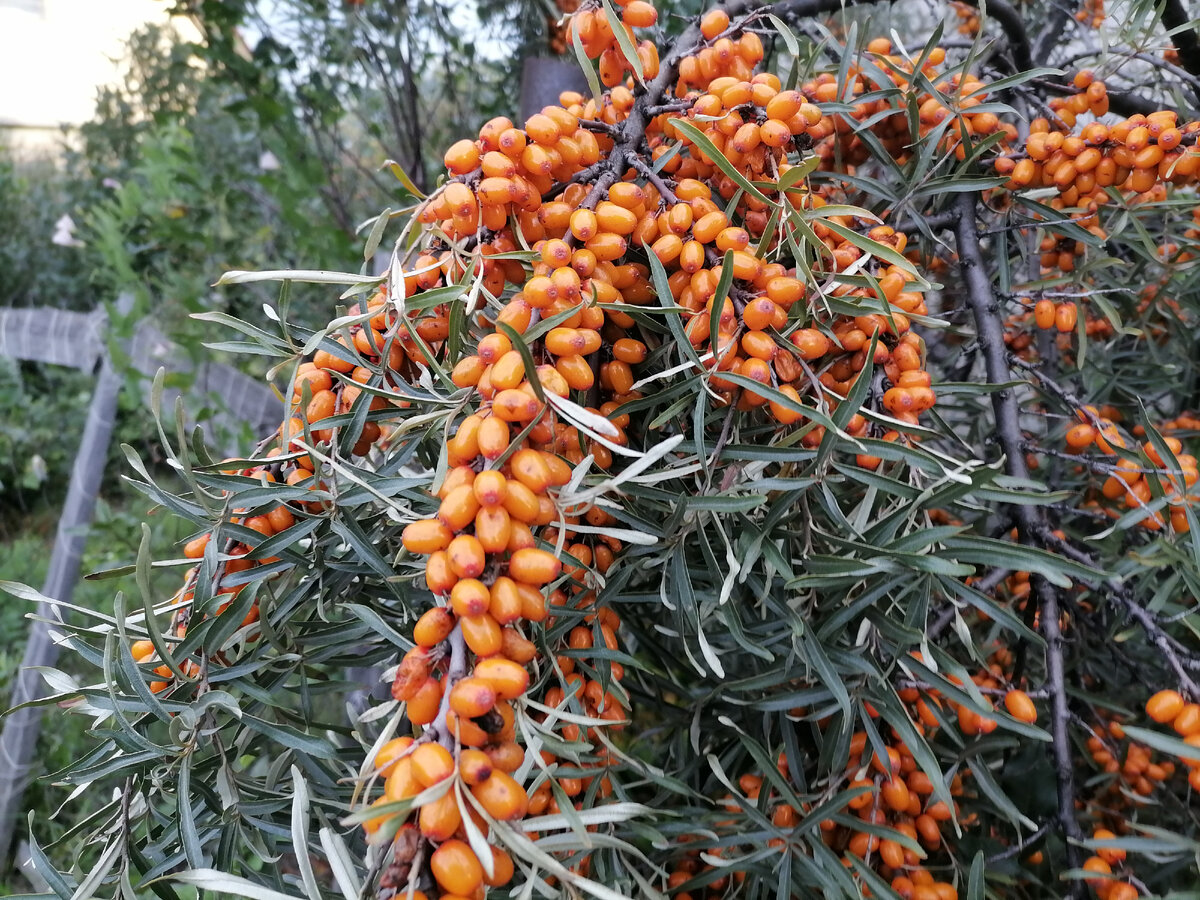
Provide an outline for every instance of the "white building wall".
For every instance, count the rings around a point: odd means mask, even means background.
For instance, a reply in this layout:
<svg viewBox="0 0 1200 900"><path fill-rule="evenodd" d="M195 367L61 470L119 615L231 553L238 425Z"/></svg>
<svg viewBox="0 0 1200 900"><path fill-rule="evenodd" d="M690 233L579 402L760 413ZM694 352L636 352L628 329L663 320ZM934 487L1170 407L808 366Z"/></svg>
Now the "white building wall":
<svg viewBox="0 0 1200 900"><path fill-rule="evenodd" d="M117 79L123 41L138 27L150 21L168 22L167 3L162 0L0 0L0 142L20 153L52 152L60 143L62 126L78 126L92 117L97 87Z"/></svg>

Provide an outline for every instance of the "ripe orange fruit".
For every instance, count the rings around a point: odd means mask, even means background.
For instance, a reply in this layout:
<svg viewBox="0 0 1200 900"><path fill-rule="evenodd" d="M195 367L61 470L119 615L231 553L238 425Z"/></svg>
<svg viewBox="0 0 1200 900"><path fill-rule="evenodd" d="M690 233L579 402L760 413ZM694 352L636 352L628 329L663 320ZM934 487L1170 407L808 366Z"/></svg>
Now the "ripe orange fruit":
<svg viewBox="0 0 1200 900"><path fill-rule="evenodd" d="M385 776L390 773L398 759L413 745L413 739L409 737L393 738L382 746L375 757L375 766L378 773Z"/></svg>
<svg viewBox="0 0 1200 900"><path fill-rule="evenodd" d="M448 542L445 548L447 552L451 568L459 578L475 579L479 577L483 572L486 565L486 553L479 540L472 535L459 535Z"/></svg>
<svg viewBox="0 0 1200 900"><path fill-rule="evenodd" d="M503 848L491 846L493 875L489 878L485 873L484 879L486 884L491 887L500 887L510 882L515 872L514 864L508 853Z"/></svg>
<svg viewBox="0 0 1200 900"><path fill-rule="evenodd" d="M397 762L386 779L384 796L388 802L396 802L416 796L422 789L412 772L411 757L406 757Z"/></svg>
<svg viewBox="0 0 1200 900"><path fill-rule="evenodd" d="M407 700L406 713L411 723L417 725L425 725L431 723L437 716L440 707L442 696L442 689L441 684L437 679L430 677L425 680L411 699Z"/></svg>
<svg viewBox="0 0 1200 900"><path fill-rule="evenodd" d="M1028 723L1036 722L1037 714L1034 702L1025 692L1018 690L1011 690L1005 695L1004 702L1007 710L1016 720Z"/></svg>
<svg viewBox="0 0 1200 900"><path fill-rule="evenodd" d="M480 615L488 611L490 603L490 591L484 583L476 578L464 578L456 582L450 593L450 603L454 614L461 617Z"/></svg>
<svg viewBox="0 0 1200 900"><path fill-rule="evenodd" d="M478 502L485 508L495 507L503 503L507 493L507 479L501 472L494 470L486 470L475 477L472 486L474 494Z"/></svg>
<svg viewBox="0 0 1200 900"><path fill-rule="evenodd" d="M475 535L484 549L488 553L503 553L508 547L512 534L512 523L510 513L501 506L494 506L480 509L474 520Z"/></svg>
<svg viewBox="0 0 1200 900"><path fill-rule="evenodd" d="M1163 724L1173 721L1184 709L1185 703L1183 697L1175 690L1162 690L1155 694L1147 701L1146 708L1147 715L1156 722Z"/></svg>
<svg viewBox="0 0 1200 900"><path fill-rule="evenodd" d="M430 867L436 881L443 891L447 893L468 896L472 894L481 886L483 879L483 868L468 844L460 840L452 839L444 842L435 850L430 859Z"/></svg>
<svg viewBox="0 0 1200 900"><path fill-rule="evenodd" d="M562 564L555 556L547 551L535 548L518 550L509 561L509 574L514 580L528 584L541 585L554 580L561 572Z"/></svg>
<svg viewBox="0 0 1200 900"><path fill-rule="evenodd" d="M501 821L509 821L523 817L528 809L528 797L524 789L510 775L502 771L493 771L490 777L472 788L472 793L490 816Z"/></svg>
<svg viewBox="0 0 1200 900"><path fill-rule="evenodd" d="M472 748L464 748L459 755L459 772L464 782L469 786L477 785L489 778L493 770L493 765L489 757L484 751Z"/></svg>
<svg viewBox="0 0 1200 900"><path fill-rule="evenodd" d="M730 24L729 16L724 10L716 9L707 13L702 17L700 25L701 32L705 39L711 40L726 30Z"/></svg>
<svg viewBox="0 0 1200 900"><path fill-rule="evenodd" d="M479 615L465 616L460 619L460 625L463 637L469 649L479 657L486 657L494 655L500 651L502 644L502 638L500 625L494 618L486 613Z"/></svg>
<svg viewBox="0 0 1200 900"><path fill-rule="evenodd" d="M461 825L463 819L454 790L449 790L441 797L422 806L418 816L420 832L433 842L444 841L452 837Z"/></svg>
<svg viewBox="0 0 1200 900"><path fill-rule="evenodd" d="M424 613L418 620L413 629L413 639L416 644L423 647L433 647L445 640L453 629L455 622L454 617L446 607L434 607Z"/></svg>
<svg viewBox="0 0 1200 900"><path fill-rule="evenodd" d="M521 635L515 628L502 628L502 642L500 654L505 658L523 665L531 661L536 657L538 652L536 644Z"/></svg>
<svg viewBox="0 0 1200 900"><path fill-rule="evenodd" d="M519 664L510 659L502 657L492 657L479 661L472 676L491 685L498 700L513 700L521 696L529 685L529 673Z"/></svg>
<svg viewBox="0 0 1200 900"><path fill-rule="evenodd" d="M402 533L402 541L405 549L414 554L427 555L447 548L453 538L453 534L445 524L437 519L425 519L408 524Z"/></svg>
<svg viewBox="0 0 1200 900"><path fill-rule="evenodd" d="M468 677L458 681L451 690L449 703L451 707L458 715L471 718L483 715L492 709L496 702L496 693L494 687L482 678Z"/></svg>
<svg viewBox="0 0 1200 900"><path fill-rule="evenodd" d="M419 745L411 754L413 774L423 787L428 787L452 775L455 769L455 762L450 752L440 744L429 741Z"/></svg>
<svg viewBox="0 0 1200 900"><path fill-rule="evenodd" d="M474 495L473 485L464 484L457 487L445 496L439 508L437 517L452 531L460 531L466 528L473 520L480 509L480 504Z"/></svg>
<svg viewBox="0 0 1200 900"><path fill-rule="evenodd" d="M1065 437L1065 441L1068 447L1072 450L1078 452L1083 450L1090 446L1095 440L1097 432L1091 425L1085 424L1078 424L1069 429Z"/></svg>
<svg viewBox="0 0 1200 900"><path fill-rule="evenodd" d="M210 533L206 533L187 542L184 547L184 557L190 559L198 559L202 557L210 537Z"/></svg>
<svg viewBox="0 0 1200 900"><path fill-rule="evenodd" d="M1172 727L1183 737L1200 734L1200 704L1187 703L1172 722Z"/></svg>

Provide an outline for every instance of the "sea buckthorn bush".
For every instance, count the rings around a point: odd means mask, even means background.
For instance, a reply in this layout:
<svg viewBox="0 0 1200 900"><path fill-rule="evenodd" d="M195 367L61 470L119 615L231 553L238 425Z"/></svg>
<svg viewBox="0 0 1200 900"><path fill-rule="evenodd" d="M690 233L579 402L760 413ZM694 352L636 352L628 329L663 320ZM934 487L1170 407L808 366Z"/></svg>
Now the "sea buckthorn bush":
<svg viewBox="0 0 1200 900"><path fill-rule="evenodd" d="M269 327L225 319L245 350L267 357L288 410L278 429L240 459L215 459L199 432L160 436L186 491L155 482L131 455L134 483L165 511L196 523L176 560L135 560L143 593L66 630L63 640L100 669L89 685L50 673L56 701L94 719L95 750L58 778L114 797L90 823L92 852L63 872L34 852L59 894L145 889L173 898L182 884L246 897L898 897L907 899L1166 896L1197 884L1193 791L1200 788L1197 475L1196 221L1200 126L1183 99L1195 43L1173 24L1177 60L1122 49L1095 3L1082 11L953 4L901 34L874 6L850 15L821 0L728 1L667 36L664 11L643 0L578 4L560 24L590 83L520 122L495 117L446 149L438 187L365 224L367 260L386 237L395 249L382 277L317 269L227 273L222 283L283 282ZM304 330L288 317L294 281L330 285L329 326ZM145 590L151 566L179 566L181 585L169 598ZM1161 22L1144 19L1138 46L1166 42Z"/></svg>

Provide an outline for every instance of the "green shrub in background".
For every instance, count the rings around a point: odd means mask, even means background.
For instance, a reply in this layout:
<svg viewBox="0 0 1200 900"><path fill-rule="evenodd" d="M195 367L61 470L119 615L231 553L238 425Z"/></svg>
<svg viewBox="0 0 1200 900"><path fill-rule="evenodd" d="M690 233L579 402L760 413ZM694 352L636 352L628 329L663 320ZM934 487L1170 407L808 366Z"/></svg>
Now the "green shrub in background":
<svg viewBox="0 0 1200 900"><path fill-rule="evenodd" d="M515 110L516 96L503 77L544 39L546 18L540 3L491 3L488 18L521 40L503 42L511 56L466 67L446 61L474 58L474 45L450 26L451 3L421 4L403 21L377 10L351 17L323 3L179 3L201 23L207 40L190 45L163 28L147 27L130 36L122 80L99 91L95 117L66 141L64 160L16 161L0 147L0 307L47 306L85 311L108 305L116 341L146 316L196 360L215 356L202 346L207 328L189 317L196 312L218 310L261 322L261 302L274 299L273 291L215 289L211 281L223 270L314 264L336 269L372 265L362 257L357 226L384 206L400 207L406 193L380 165L393 156L423 184L427 145L440 146L470 122ZM41 585L93 382L92 374L0 358L0 579ZM108 469L82 571L112 568L137 556L129 540L152 507L123 483L121 443L131 444L158 476L170 480L138 390L123 391ZM80 756L84 729L73 716L43 733L27 805L51 825L56 859L70 860L77 847L63 836L105 801L99 794L55 817L64 793L44 778ZM7 696L27 632L26 608L7 599L0 607L0 696ZM73 601L86 608L104 608L115 590L136 591L129 578L79 585ZM182 524L159 513L154 530L153 557L177 556ZM299 323L324 321L326 296L297 289L290 316ZM65 215L75 226L66 245L51 240ZM118 315L111 301L123 292L136 298L128 314ZM241 356L235 363L262 374L261 358ZM0 874L0 894L26 887ZM254 51L246 51L242 37L258 37ZM74 659L63 670L76 674Z"/></svg>
<svg viewBox="0 0 1200 900"><path fill-rule="evenodd" d="M78 213L74 202L81 181L50 159L17 160L0 144L0 246L0 307L24 306L39 303L72 309L86 309L95 305L88 291L88 263L77 247L53 244L57 220L69 213Z"/></svg>

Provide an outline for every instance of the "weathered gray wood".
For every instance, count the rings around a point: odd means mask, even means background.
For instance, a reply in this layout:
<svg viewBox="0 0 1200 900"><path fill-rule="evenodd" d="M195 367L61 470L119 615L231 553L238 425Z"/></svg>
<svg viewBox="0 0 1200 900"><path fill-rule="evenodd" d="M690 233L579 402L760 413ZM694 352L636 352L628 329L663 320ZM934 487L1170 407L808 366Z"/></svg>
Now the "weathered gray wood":
<svg viewBox="0 0 1200 900"><path fill-rule="evenodd" d="M121 379L103 359L69 482L67 498L61 515L42 593L47 597L69 603L79 574L81 560L101 481L114 425ZM0 733L0 859L6 859L21 808L21 799L30 776L40 728L41 707L28 707L9 714ZM40 619L60 619L59 607L41 603L35 613L41 618L33 623L10 701L12 708L37 699L45 695L45 686L37 668L55 665L60 649L51 639L52 623Z"/></svg>
<svg viewBox="0 0 1200 900"><path fill-rule="evenodd" d="M84 313L52 308L0 309L0 355L16 359L34 361L66 366L85 371L94 372L103 349L103 333L106 317L103 309L90 313Z"/></svg>
<svg viewBox="0 0 1200 900"><path fill-rule="evenodd" d="M140 323L127 349L132 368L147 378L142 396L148 400L150 381L160 367L172 374L191 373L193 381L187 392L191 409L206 401L216 410L205 423L209 435L227 455L238 452L237 431L246 424L255 435L278 426L284 409L278 397L269 387L225 364L206 361L196 365L180 347L170 341L147 320ZM85 371L94 371L105 349L104 332L106 317L102 309L88 314L38 306L38 308L0 309L0 355L16 359L67 366ZM180 390L164 390L163 413L170 416Z"/></svg>

